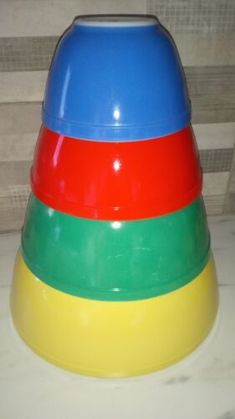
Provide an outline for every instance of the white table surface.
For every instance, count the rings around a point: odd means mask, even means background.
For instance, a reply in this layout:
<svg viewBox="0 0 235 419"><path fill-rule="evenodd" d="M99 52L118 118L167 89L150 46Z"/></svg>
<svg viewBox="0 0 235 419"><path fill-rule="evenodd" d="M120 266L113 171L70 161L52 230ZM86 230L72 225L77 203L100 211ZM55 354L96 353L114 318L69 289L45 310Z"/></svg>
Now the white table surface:
<svg viewBox="0 0 235 419"><path fill-rule="evenodd" d="M124 379L98 379L76 375L51 365L34 354L20 339L13 328L9 313L9 294L14 258L20 239L19 233L4 234L0 235L0 419L140 419L235 419L235 216L210 217L209 221L218 274L220 297L220 310L215 327L205 342L191 355L174 366L160 372L140 377Z"/></svg>

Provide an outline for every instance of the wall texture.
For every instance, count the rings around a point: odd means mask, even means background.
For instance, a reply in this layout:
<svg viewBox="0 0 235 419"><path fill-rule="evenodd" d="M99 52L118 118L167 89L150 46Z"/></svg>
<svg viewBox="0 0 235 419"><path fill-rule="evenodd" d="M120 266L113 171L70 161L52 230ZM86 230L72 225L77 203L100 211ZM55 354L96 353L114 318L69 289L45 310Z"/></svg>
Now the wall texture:
<svg viewBox="0 0 235 419"><path fill-rule="evenodd" d="M22 224L29 191L29 171L34 147L40 124L40 111L44 88L51 57L59 36L76 15L90 13L149 13L157 15L162 23L170 30L176 42L184 65L193 107L193 124L200 151L201 161L204 171L204 197L209 215L235 211L235 155L234 151L235 135L235 4L234 0L66 0L0 0L0 231L18 230Z"/></svg>

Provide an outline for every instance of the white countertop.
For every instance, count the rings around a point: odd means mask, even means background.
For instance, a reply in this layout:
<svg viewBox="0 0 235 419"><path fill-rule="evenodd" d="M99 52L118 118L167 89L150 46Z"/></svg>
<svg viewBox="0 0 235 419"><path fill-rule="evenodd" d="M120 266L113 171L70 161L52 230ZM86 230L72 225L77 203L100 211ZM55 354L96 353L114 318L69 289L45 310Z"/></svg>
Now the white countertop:
<svg viewBox="0 0 235 419"><path fill-rule="evenodd" d="M125 379L98 379L80 376L63 370L51 365L34 354L18 337L12 325L9 313L9 294L14 258L20 239L19 233L4 234L0 235L0 419L140 419L235 419L235 216L210 217L209 222L218 275L220 295L220 312L214 329L205 342L189 357L164 371L140 377Z"/></svg>

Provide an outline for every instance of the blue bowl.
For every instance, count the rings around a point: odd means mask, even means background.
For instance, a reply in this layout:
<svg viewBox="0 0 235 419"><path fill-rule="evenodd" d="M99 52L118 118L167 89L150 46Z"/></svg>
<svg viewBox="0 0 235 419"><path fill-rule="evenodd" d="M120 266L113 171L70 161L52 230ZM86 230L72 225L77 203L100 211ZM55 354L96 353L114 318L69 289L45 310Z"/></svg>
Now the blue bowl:
<svg viewBox="0 0 235 419"><path fill-rule="evenodd" d="M54 131L70 137L103 141L133 141L164 136L175 132L187 126L190 122L191 110L184 73L176 47L169 33L161 26L156 18L149 16L116 16L84 16L78 17L63 35L56 49L49 73L43 107L43 122L45 126Z"/></svg>

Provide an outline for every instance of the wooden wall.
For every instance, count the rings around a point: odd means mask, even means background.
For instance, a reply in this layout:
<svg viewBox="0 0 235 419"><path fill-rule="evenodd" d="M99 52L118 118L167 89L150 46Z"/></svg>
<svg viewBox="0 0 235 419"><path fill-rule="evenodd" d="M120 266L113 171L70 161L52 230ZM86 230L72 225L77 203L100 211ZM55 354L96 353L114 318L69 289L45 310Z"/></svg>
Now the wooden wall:
<svg viewBox="0 0 235 419"><path fill-rule="evenodd" d="M193 107L193 123L200 151L201 161L204 171L204 197L209 215L235 211L235 155L234 151L235 133L235 0L67 0L0 0L0 232L18 229L22 226L25 209L29 192L29 171L34 147L40 124L41 103L48 69L53 51L59 36L70 23L76 15L88 13L149 13L157 15L162 23L170 30L176 42L184 65Z"/></svg>

